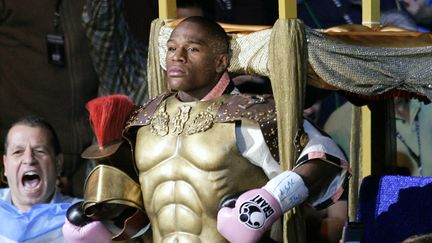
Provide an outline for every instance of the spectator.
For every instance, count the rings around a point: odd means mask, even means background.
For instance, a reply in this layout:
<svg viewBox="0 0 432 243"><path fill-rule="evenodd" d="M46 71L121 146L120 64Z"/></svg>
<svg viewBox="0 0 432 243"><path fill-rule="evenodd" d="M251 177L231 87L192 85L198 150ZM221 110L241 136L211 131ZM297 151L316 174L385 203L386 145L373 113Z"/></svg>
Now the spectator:
<svg viewBox="0 0 432 243"><path fill-rule="evenodd" d="M177 3L177 7L176 12L177 18L185 18L191 16L204 16L210 19L214 19L214 14L215 10L214 9L214 5L213 1L209 0L177 0L176 3Z"/></svg>
<svg viewBox="0 0 432 243"><path fill-rule="evenodd" d="M362 24L362 0L305 0L303 1L299 1L298 8L298 17L303 20L305 24L313 28L327 28L347 24ZM395 0L380 0L380 7L381 11L385 11L396 8Z"/></svg>
<svg viewBox="0 0 432 243"><path fill-rule="evenodd" d="M398 161L398 167L408 169L409 175L432 176L432 164L430 160L432 153L426 144L430 144L431 140L432 125L431 121L432 107L431 103L427 105L414 98L410 99L398 98L395 101L395 114L396 130L397 152L408 156L409 160L404 162L404 160ZM409 161L411 163L405 163Z"/></svg>
<svg viewBox="0 0 432 243"><path fill-rule="evenodd" d="M61 231L67 208L79 199L63 195L56 188L56 182L61 171L63 160L63 156L57 135L53 128L48 122L41 118L33 116L29 116L16 121L9 130L5 142L5 152L3 156L4 172L9 188L0 189L0 214L2 219L0 225L0 241L5 242L64 242Z"/></svg>
<svg viewBox="0 0 432 243"><path fill-rule="evenodd" d="M46 0L21 2L13 0L3 0L0 4L0 109L2 113L0 121L0 139L4 140L8 129L12 123L21 117L30 114L36 114L49 120L57 131L63 150L64 161L63 170L64 178L70 182L65 186L64 192L71 195L81 196L85 176L86 162L80 155L83 149L92 143L92 132L88 122L88 114L84 107L87 101L97 96L98 81L89 56L84 31L79 22L84 0L70 1L58 1ZM48 46L47 40L48 33L50 38ZM53 57L49 63L48 56Z"/></svg>
<svg viewBox="0 0 432 243"><path fill-rule="evenodd" d="M415 22L406 12L395 9L391 9L393 10L386 11L381 13L381 25L385 26L388 25L397 26L402 28L406 30L415 31L417 31L417 25Z"/></svg>
<svg viewBox="0 0 432 243"><path fill-rule="evenodd" d="M417 24L426 28L427 29L423 31L429 31L432 26L432 1L430 0L399 0L403 5L408 13L412 15Z"/></svg>
<svg viewBox="0 0 432 243"><path fill-rule="evenodd" d="M403 98L395 98L395 117L396 131L397 159L396 163L400 174L409 175L413 175L432 176L432 163L428 160L432 156L430 150L425 148L426 144L430 143L432 128L430 120L430 114L432 114L432 105L427 105L414 98L407 100ZM325 125L324 130L332 136L341 146L345 153L349 155L349 146L351 125L350 121L346 119L347 114L351 114L352 108L352 104L347 102L335 111L329 118ZM346 122L341 122L343 120Z"/></svg>

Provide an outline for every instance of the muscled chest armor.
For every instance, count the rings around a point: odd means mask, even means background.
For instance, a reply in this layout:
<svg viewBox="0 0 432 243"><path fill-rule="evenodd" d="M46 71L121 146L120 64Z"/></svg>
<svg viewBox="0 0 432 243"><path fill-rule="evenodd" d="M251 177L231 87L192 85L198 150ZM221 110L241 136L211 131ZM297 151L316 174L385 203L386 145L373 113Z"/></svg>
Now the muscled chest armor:
<svg viewBox="0 0 432 243"><path fill-rule="evenodd" d="M234 122L214 123L217 111L224 97L217 100L202 102L179 102L173 95L162 102L155 111L150 123L139 128L136 135L135 156L146 211L152 224L154 242L225 242L224 238L217 232L216 223L217 210L220 202L225 196L248 189L259 187L264 185L267 179L261 168L251 164L240 155L237 148Z"/></svg>

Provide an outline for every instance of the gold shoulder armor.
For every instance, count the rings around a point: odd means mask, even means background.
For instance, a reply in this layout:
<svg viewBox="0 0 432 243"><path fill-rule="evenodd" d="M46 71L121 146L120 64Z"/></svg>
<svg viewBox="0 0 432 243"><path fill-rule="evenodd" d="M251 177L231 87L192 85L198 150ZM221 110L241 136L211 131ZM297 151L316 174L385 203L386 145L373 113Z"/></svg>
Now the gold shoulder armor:
<svg viewBox="0 0 432 243"><path fill-rule="evenodd" d="M139 126L148 125L151 120L152 117L160 103L167 98L173 94L171 93L164 93L164 94L157 96L146 103L142 105L138 106L135 107L135 108L129 117L127 122L123 133L127 133L127 132L131 127L135 126Z"/></svg>
<svg viewBox="0 0 432 243"><path fill-rule="evenodd" d="M226 122L246 119L254 121L258 123L260 127L266 142L275 160L279 161L278 139L277 134L277 125L275 105L273 96L269 95L259 95L240 94L236 95L230 95L220 107L217 115L216 122Z"/></svg>

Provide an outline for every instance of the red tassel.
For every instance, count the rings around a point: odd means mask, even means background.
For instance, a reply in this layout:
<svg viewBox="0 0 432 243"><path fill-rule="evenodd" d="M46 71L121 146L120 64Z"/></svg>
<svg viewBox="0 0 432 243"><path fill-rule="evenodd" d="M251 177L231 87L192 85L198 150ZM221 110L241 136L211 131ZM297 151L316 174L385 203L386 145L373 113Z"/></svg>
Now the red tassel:
<svg viewBox="0 0 432 243"><path fill-rule="evenodd" d="M112 95L108 96L100 97L94 99L90 101L86 104L86 108L89 112L89 118L95 135L98 143L101 148L108 144L122 139L122 132L129 115L133 108L133 104L126 95Z"/></svg>

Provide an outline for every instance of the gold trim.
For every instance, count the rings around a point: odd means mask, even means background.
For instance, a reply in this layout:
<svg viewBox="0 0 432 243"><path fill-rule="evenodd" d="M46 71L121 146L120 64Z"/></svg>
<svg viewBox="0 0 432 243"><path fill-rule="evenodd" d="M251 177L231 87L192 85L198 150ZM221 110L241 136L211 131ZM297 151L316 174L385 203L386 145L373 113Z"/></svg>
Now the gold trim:
<svg viewBox="0 0 432 243"><path fill-rule="evenodd" d="M132 179L124 172L114 167L105 165L98 165L89 173L84 186L84 200L83 207L85 214L92 217L91 207L101 203L115 204L119 204L140 209L140 210L145 211L144 209L141 189L139 184Z"/></svg>
<svg viewBox="0 0 432 243"><path fill-rule="evenodd" d="M169 130L168 124L169 122L169 116L166 111L166 101L164 100L163 102L158 109L158 110L151 120L151 131L152 133L162 137L168 134Z"/></svg>
<svg viewBox="0 0 432 243"><path fill-rule="evenodd" d="M173 133L178 136L183 132L185 124L189 119L190 112L191 110L191 106L186 105L182 105L184 106L179 107L179 110L175 117L173 121L173 125L174 129L173 128Z"/></svg>
<svg viewBox="0 0 432 243"><path fill-rule="evenodd" d="M218 109L220 107L221 103L222 102L213 102L206 110L201 112L195 116L194 121L193 119L192 124L189 125L187 132L188 136L196 133L203 132L211 128L214 123L215 116L214 111Z"/></svg>
<svg viewBox="0 0 432 243"><path fill-rule="evenodd" d="M209 129L213 126L214 122L216 116L215 111L217 111L222 103L217 101L210 104L205 111L202 111L195 115L191 123L188 125L185 124L190 120L190 115L192 107L188 105L183 105L178 108L178 111L172 121L173 128L172 129L172 133L177 136L181 135L186 129L186 135L192 135L196 133L203 132ZM163 137L169 133L169 127L170 115L166 111L166 101L164 101L157 110L156 114L152 119L150 124L151 126L151 132L156 135Z"/></svg>

